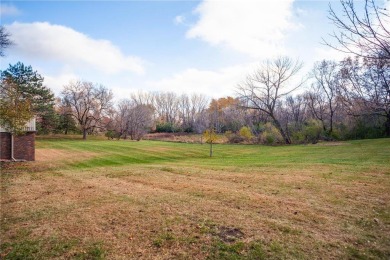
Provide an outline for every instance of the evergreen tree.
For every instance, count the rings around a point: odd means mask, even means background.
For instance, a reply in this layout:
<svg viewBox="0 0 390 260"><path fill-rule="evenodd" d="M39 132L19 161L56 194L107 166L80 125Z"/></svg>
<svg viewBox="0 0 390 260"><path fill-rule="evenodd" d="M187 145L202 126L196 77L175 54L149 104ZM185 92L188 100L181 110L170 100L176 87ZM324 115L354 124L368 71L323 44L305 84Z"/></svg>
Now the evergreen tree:
<svg viewBox="0 0 390 260"><path fill-rule="evenodd" d="M9 65L9 68L7 70L1 71L1 79L9 78L18 86L18 90L21 94L23 98L30 100L33 112L39 116L46 113L48 111L53 109L54 101L54 95L51 90L47 87L43 85L44 78L36 71L33 70L31 66L25 66L23 63L19 62L14 65Z"/></svg>
<svg viewBox="0 0 390 260"><path fill-rule="evenodd" d="M25 66L23 63L19 62L14 65L9 65L9 68L1 72L1 81L3 82L6 80L11 81L16 85L22 99L29 100L31 107L31 111L37 118L37 122L43 127L48 128L43 130L43 132L49 132L56 127L55 124L58 120L50 120L55 113L54 108L54 95L51 90L47 87L43 85L44 78L36 71L33 70L31 66Z"/></svg>

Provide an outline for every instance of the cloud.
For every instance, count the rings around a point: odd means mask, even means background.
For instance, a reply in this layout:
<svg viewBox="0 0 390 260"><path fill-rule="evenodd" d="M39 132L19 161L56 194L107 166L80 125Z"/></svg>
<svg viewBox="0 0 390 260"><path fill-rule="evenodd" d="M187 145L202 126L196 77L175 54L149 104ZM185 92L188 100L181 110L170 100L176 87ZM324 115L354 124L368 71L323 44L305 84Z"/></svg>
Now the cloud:
<svg viewBox="0 0 390 260"><path fill-rule="evenodd" d="M265 0L261 1L245 0L218 1L204 0L196 9L194 13L199 15L199 19L186 34L187 38L198 38L214 46L223 46L239 52L244 53L256 58L268 58L273 56L286 54L286 50L283 46L285 37L289 31L298 29L301 25L297 24L292 21L293 10L292 5L294 0Z"/></svg>
<svg viewBox="0 0 390 260"><path fill-rule="evenodd" d="M16 8L15 6L6 4L0 4L0 16L13 16L21 14L21 11Z"/></svg>
<svg viewBox="0 0 390 260"><path fill-rule="evenodd" d="M214 71L210 70L202 70L191 68L185 70L166 78L160 80L147 83L148 87L152 89L158 89L161 91L172 91L179 94L184 93L201 93L211 97L217 98L230 95L231 96L235 95L237 84L241 82L245 79L245 76L252 72L256 66L257 63L249 63L251 64L246 64L227 67L219 69Z"/></svg>
<svg viewBox="0 0 390 260"><path fill-rule="evenodd" d="M70 72L64 72L57 75L44 75L44 85L49 87L54 93L57 96L59 96L64 86L68 84L71 80L76 80L80 78L75 74Z"/></svg>
<svg viewBox="0 0 390 260"><path fill-rule="evenodd" d="M59 25L54 25L46 22L24 23L15 22L7 27L14 43L13 49L17 54L38 59L61 62L64 65L68 65L78 69L83 69L86 67L95 69L108 74L112 74L122 72L132 72L140 74L144 73L143 61L137 57L124 55L119 48L107 40L94 39L84 34L67 27Z"/></svg>
<svg viewBox="0 0 390 260"><path fill-rule="evenodd" d="M186 19L186 17L182 15L179 15L175 17L174 22L174 23L178 25L180 24L184 24L184 23Z"/></svg>

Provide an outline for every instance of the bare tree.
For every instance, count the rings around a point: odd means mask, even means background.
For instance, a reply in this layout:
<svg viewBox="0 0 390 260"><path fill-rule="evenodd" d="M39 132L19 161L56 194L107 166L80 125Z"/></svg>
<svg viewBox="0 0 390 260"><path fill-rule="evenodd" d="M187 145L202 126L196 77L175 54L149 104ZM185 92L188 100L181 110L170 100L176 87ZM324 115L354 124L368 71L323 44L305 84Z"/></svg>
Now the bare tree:
<svg viewBox="0 0 390 260"><path fill-rule="evenodd" d="M287 97L286 100L286 106L290 112L291 116L291 120L293 123L294 128L297 129L301 126L302 126L304 122L307 118L307 105L304 101L304 96L302 95L298 95L294 97Z"/></svg>
<svg viewBox="0 0 390 260"><path fill-rule="evenodd" d="M200 94L192 94L190 98L191 100L192 107L191 109L191 113L195 115L196 114L202 113L207 107L209 102L208 98L204 95Z"/></svg>
<svg viewBox="0 0 390 260"><path fill-rule="evenodd" d="M130 136L131 140L135 140L139 141L147 131L149 131L153 124L153 116L154 110L152 106L148 105L135 105L129 109L127 118L128 126L128 133Z"/></svg>
<svg viewBox="0 0 390 260"><path fill-rule="evenodd" d="M153 105L155 97L155 95L151 92L137 91L139 92L132 93L130 94L130 98L132 102L133 102L137 105Z"/></svg>
<svg viewBox="0 0 390 260"><path fill-rule="evenodd" d="M327 106L326 101L323 95L319 93L312 89L312 90L305 92L305 97L306 103L308 107L312 117L320 121L321 121L323 130L326 132L327 130L327 125L325 121L326 121L327 117Z"/></svg>
<svg viewBox="0 0 390 260"><path fill-rule="evenodd" d="M144 104L139 104L140 100L136 100L132 99L125 99L120 101L115 112L114 119L114 128L115 134L119 140L120 136L127 140L127 136L130 136L131 140L140 140L146 132L150 131L151 127L153 126L154 120L154 110L153 106Z"/></svg>
<svg viewBox="0 0 390 260"><path fill-rule="evenodd" d="M306 95L307 104L313 116L314 117L322 122L323 130L329 134L333 133L335 115L338 110L340 102L338 100L337 90L341 87L340 77L339 70L337 63L330 61L324 61L315 64L311 74L314 81L311 87L311 91L307 92Z"/></svg>
<svg viewBox="0 0 390 260"><path fill-rule="evenodd" d="M203 110L203 111L197 114L196 114L195 118L194 127L194 132L200 134L202 134L206 129L210 128L210 118L207 111L205 110Z"/></svg>
<svg viewBox="0 0 390 260"><path fill-rule="evenodd" d="M261 65L252 75L249 75L244 83L238 86L238 95L243 103L245 108L252 109L256 109L264 113L271 118L275 126L280 132L286 144L290 144L291 140L286 133L275 113L275 109L278 102L293 91L303 85L304 81L300 81L297 83L293 84L292 80L302 68L302 63L298 61L294 61L287 57L281 57L273 60L268 60Z"/></svg>
<svg viewBox="0 0 390 260"><path fill-rule="evenodd" d="M76 122L73 116L72 115L72 108L66 98L56 98L56 103L55 108L56 112L59 117L59 122L57 127L57 131L62 131L65 135L69 133L68 132L77 130Z"/></svg>
<svg viewBox="0 0 390 260"><path fill-rule="evenodd" d="M359 14L353 0L341 0L342 10L342 14L337 14L330 6L329 17L340 31L331 35L341 46L337 46L326 41L323 41L329 46L340 51L351 54L356 55L355 59L348 58L341 63L342 71L343 84L338 90L344 107L348 114L357 117L366 116L383 117L385 122L385 135L390 137L390 90L389 86L390 54L390 16L388 10L379 7L374 0L364 0L364 6L363 13Z"/></svg>
<svg viewBox="0 0 390 260"><path fill-rule="evenodd" d="M74 81L63 87L62 95L67 101L72 108L72 114L78 123L80 128L83 133L83 139L86 139L87 134L90 130L103 127L104 119L107 119L109 111L112 107L112 102L113 95L111 91L101 85L94 85L93 83L84 81Z"/></svg>
<svg viewBox="0 0 390 260"><path fill-rule="evenodd" d="M119 101L114 117L114 127L118 138L122 137L125 139L127 139L128 130L129 126L129 118L128 120L129 111L133 106L134 103L130 100L128 99L124 99L120 101Z"/></svg>
<svg viewBox="0 0 390 260"><path fill-rule="evenodd" d="M307 105L303 95L298 95L296 96L287 96L286 99L279 103L280 105L277 110L276 113L280 121L282 126L286 129L286 133L290 139L293 133L301 130L307 118Z"/></svg>
<svg viewBox="0 0 390 260"><path fill-rule="evenodd" d="M182 94L182 95L178 97L178 104L179 114L181 126L184 131L194 131L195 129L194 128L196 119L196 115L200 113L206 109L207 105L208 104L207 99L204 95L199 94L192 94L190 97L186 94Z"/></svg>
<svg viewBox="0 0 390 260"><path fill-rule="evenodd" d="M342 71L341 69L343 83L338 90L348 114L355 116L375 115L384 119L385 136L390 136L390 62L383 60L364 59L363 61L357 58L354 60L350 58L342 61Z"/></svg>
<svg viewBox="0 0 390 260"><path fill-rule="evenodd" d="M186 94L182 94L182 95L178 97L178 105L180 122L183 130L185 131L189 131L192 127L191 110L191 104L189 96Z"/></svg>
<svg viewBox="0 0 390 260"><path fill-rule="evenodd" d="M172 92L156 92L158 93L154 93L154 106L158 115L159 119L164 123L172 124L172 125L176 124L176 123L178 119L178 99L176 94Z"/></svg>
<svg viewBox="0 0 390 260"><path fill-rule="evenodd" d="M373 59L390 59L390 18L385 9L381 9L376 5L374 0L365 0L364 9L363 14L359 14L353 0L341 0L342 10L342 14L337 14L330 5L329 18L340 31L331 35L341 46L340 47L333 44L328 41L324 40L325 44L337 50L362 57Z"/></svg>
<svg viewBox="0 0 390 260"><path fill-rule="evenodd" d="M0 26L0 57L4 57L5 55L4 50L9 47L14 43L10 40L10 35L6 30L4 27L5 26Z"/></svg>

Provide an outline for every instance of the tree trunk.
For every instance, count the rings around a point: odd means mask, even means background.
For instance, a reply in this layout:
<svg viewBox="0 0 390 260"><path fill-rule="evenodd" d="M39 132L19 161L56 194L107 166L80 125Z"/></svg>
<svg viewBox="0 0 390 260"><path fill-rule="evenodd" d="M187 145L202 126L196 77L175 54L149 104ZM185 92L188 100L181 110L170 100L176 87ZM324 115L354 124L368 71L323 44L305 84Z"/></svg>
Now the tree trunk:
<svg viewBox="0 0 390 260"><path fill-rule="evenodd" d="M287 135L283 129L281 125L277 119L275 117L271 116L277 129L279 130L285 142L285 144L291 144L291 140L290 139Z"/></svg>
<svg viewBox="0 0 390 260"><path fill-rule="evenodd" d="M87 129L83 129L83 140L86 140L87 138Z"/></svg>
<svg viewBox="0 0 390 260"><path fill-rule="evenodd" d="M320 120L322 124L324 133L327 133L327 130L324 120Z"/></svg>
<svg viewBox="0 0 390 260"><path fill-rule="evenodd" d="M213 153L213 145L211 141L210 143L210 157L212 157Z"/></svg>
<svg viewBox="0 0 390 260"><path fill-rule="evenodd" d="M330 126L329 135L331 135L333 131L333 117L334 113L331 109L330 118Z"/></svg>

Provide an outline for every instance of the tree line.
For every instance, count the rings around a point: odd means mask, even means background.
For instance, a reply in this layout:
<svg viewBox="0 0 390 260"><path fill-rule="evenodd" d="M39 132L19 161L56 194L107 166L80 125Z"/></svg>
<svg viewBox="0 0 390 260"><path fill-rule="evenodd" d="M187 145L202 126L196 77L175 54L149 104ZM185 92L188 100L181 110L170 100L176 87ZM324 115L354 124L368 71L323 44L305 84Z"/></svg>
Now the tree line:
<svg viewBox="0 0 390 260"><path fill-rule="evenodd" d="M36 71L20 62L1 72L1 115L2 124L15 126L33 114L37 117L38 133L81 133L85 140L89 134L104 134L109 138L140 140L147 132L176 132L203 133L207 130L223 134L233 143L242 142L265 143L269 144L282 143L287 144L313 142L320 140L338 140L367 138L390 137L390 35L386 22L389 18L388 13L376 6L374 0L366 0L364 16L359 16L352 1L341 1L343 13L337 14L330 7L329 14L331 20L340 31L331 35L340 44L334 45L324 41L328 45L351 55L340 62L325 60L315 63L310 73L302 78L299 76L303 66L301 62L287 57L280 57L262 62L254 72L248 75L243 75L244 80L236 87L236 96L212 99L200 94L176 94L172 92L136 92L114 104L113 93L107 87L87 81L72 81L65 85L59 97L55 98L51 90L43 85L43 77ZM1 35L9 36L2 29ZM8 40L4 46L11 44Z"/></svg>

